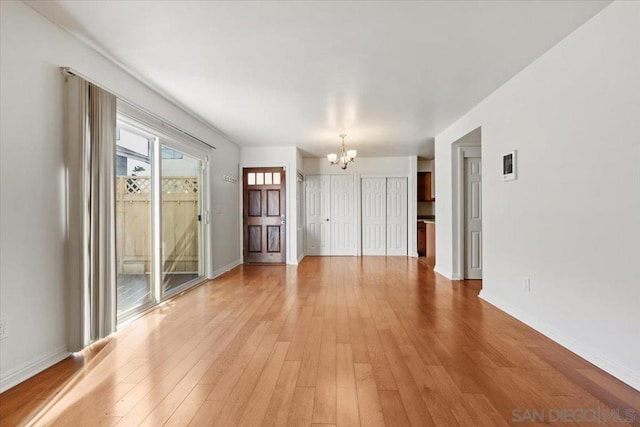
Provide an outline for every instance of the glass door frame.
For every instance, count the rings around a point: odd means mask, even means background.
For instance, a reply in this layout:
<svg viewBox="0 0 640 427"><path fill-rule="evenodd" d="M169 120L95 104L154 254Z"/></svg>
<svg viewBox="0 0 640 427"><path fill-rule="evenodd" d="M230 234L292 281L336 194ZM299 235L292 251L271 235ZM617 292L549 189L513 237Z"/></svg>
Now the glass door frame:
<svg viewBox="0 0 640 427"><path fill-rule="evenodd" d="M151 245L152 249L151 294L151 301L128 310L117 318L117 328L121 327L166 300L182 292L207 280L211 268L209 260L210 248L210 204L209 185L211 178L209 157L213 149L207 149L194 142L189 142L165 133L158 126L150 125L143 112L134 111L119 104L117 114L117 123L127 129L143 135L148 138L150 143L151 177L151 223L152 230ZM199 214L201 219L198 226L198 232L200 236L200 243L198 251L199 263L198 277L178 286L167 293L163 292L163 281L164 277L162 243L162 168L161 152L163 146L182 153L201 162L202 166L199 173L200 179L198 191ZM117 300L113 304L117 308Z"/></svg>
<svg viewBox="0 0 640 427"><path fill-rule="evenodd" d="M198 197L198 214L200 218L198 222L198 231L200 242L198 249L198 256L199 262L198 273L198 277L188 281L165 293L163 284L164 282L164 253L162 244L159 244L160 248L159 283L161 300L164 300L182 292L206 280L207 280L207 258L209 243L208 239L209 213L208 183L209 182L209 154L205 150L201 150L191 144L184 143L173 138L161 137L159 143L158 167L160 183L162 179L162 165L161 152L163 147L179 152L193 159L200 161ZM159 242L162 242L162 203L161 183L158 188L160 195L160 200L159 213L160 217Z"/></svg>
<svg viewBox="0 0 640 427"><path fill-rule="evenodd" d="M150 245L151 249L150 294L150 300L143 304L136 306L130 308L120 314L117 314L117 300L115 301L116 313L116 321L118 325L123 324L136 317L141 313L149 309L158 304L159 300L159 296L157 284L158 278L155 253L158 240L156 229L157 203L159 196L156 183L160 172L157 166L155 159L157 157L158 137L151 131L141 126L133 120L117 114L117 127L138 135L147 139L149 146L149 157L151 168L150 174L151 190L150 194L151 198L150 207L151 213L150 217L151 239ZM116 251L116 260L118 255ZM117 273L113 277L117 277Z"/></svg>

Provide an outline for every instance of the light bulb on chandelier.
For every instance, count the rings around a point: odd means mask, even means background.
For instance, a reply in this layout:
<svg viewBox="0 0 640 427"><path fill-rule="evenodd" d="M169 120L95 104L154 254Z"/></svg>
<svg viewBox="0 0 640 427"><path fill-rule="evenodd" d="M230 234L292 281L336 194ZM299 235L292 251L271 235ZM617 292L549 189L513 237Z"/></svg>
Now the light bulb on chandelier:
<svg viewBox="0 0 640 427"><path fill-rule="evenodd" d="M342 140L342 146L341 144L340 154L331 153L327 155L327 160L333 165L339 164L344 171L347 167L348 163L353 162L357 155L357 150L351 149L347 150L344 142L344 138L348 135L344 134L338 135Z"/></svg>

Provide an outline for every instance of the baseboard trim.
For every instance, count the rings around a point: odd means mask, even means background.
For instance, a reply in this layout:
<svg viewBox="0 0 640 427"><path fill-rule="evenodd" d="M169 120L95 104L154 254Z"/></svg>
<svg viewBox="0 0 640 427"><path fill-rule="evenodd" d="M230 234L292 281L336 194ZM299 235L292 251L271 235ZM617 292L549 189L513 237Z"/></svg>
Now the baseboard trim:
<svg viewBox="0 0 640 427"><path fill-rule="evenodd" d="M42 356L36 358L29 362L25 363L10 371L0 376L0 393L2 393L61 361L68 357L70 353L65 345L56 349Z"/></svg>
<svg viewBox="0 0 640 427"><path fill-rule="evenodd" d="M238 259L222 267L217 269L210 275L209 279L214 279L231 270L241 264L242 264L242 260Z"/></svg>
<svg viewBox="0 0 640 427"><path fill-rule="evenodd" d="M443 269L436 265L433 269L434 272L450 280L454 280L450 272Z"/></svg>
<svg viewBox="0 0 640 427"><path fill-rule="evenodd" d="M483 289L479 295L481 299L529 326L562 346L576 354L630 386L639 391L640 391L640 375L629 368L605 356L590 346L567 335L536 317L529 314L517 307L490 293Z"/></svg>
<svg viewBox="0 0 640 427"><path fill-rule="evenodd" d="M303 258L304 260L305 254L302 254L298 256L298 261L297 259L298 265L302 260Z"/></svg>

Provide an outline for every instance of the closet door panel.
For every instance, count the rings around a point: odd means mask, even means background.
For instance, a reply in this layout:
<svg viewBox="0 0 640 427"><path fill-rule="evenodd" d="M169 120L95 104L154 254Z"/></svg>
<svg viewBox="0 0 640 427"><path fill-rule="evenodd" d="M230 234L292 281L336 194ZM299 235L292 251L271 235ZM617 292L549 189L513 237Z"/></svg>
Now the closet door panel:
<svg viewBox="0 0 640 427"><path fill-rule="evenodd" d="M361 183L362 217L362 255L386 255L386 201L385 197L386 189L386 178L362 178Z"/></svg>
<svg viewBox="0 0 640 427"><path fill-rule="evenodd" d="M305 205L306 221L305 251L307 255L331 255L330 228L330 198L330 176L307 176L306 181Z"/></svg>
<svg viewBox="0 0 640 427"><path fill-rule="evenodd" d="M330 175L330 227L331 255L356 255L355 233L356 226L354 177L351 175Z"/></svg>
<svg viewBox="0 0 640 427"><path fill-rule="evenodd" d="M407 256L407 242L408 238L407 233L407 178L386 178L386 255L398 255Z"/></svg>

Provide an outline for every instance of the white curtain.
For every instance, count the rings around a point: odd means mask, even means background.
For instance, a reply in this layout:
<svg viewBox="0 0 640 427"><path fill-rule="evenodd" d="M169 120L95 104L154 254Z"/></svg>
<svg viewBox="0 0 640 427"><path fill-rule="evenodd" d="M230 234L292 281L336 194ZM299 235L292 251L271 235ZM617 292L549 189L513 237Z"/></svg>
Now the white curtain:
<svg viewBox="0 0 640 427"><path fill-rule="evenodd" d="M83 79L67 72L65 76L65 117L67 201L67 274L69 289L68 299L69 351L77 351L115 331L116 322L115 267L115 163L116 99L114 95Z"/></svg>

